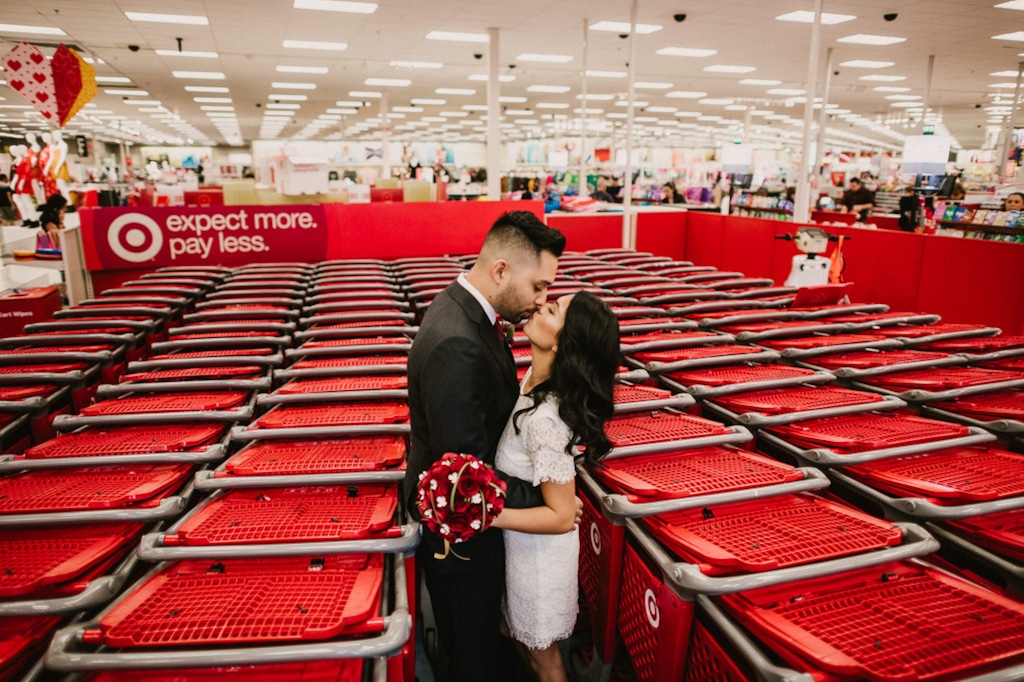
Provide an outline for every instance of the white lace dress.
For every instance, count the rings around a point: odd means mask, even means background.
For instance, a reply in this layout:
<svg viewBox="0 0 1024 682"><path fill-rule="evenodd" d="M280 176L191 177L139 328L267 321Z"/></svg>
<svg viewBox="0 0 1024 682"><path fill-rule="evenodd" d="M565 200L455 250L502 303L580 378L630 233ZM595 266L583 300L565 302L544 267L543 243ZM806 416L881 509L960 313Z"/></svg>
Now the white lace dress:
<svg viewBox="0 0 1024 682"><path fill-rule="evenodd" d="M573 631L578 611L578 536L575 530L561 535L545 535L503 530L506 548L506 600L504 610L511 634L516 640L533 649L543 649L555 641L567 638ZM537 486L544 481L567 483L575 479L574 459L564 451L571 437L571 429L559 418L556 400L550 396L533 411L519 418L520 431L517 435L510 419L498 444L495 465L498 470ZM520 395L512 414L533 405L532 397Z"/></svg>

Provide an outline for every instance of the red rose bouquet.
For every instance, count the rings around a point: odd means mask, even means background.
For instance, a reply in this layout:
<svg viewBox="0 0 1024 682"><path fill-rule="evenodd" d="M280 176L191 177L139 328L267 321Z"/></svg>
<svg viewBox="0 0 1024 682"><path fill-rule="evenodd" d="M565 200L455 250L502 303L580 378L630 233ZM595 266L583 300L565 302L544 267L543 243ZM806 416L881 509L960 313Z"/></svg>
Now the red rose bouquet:
<svg viewBox="0 0 1024 682"><path fill-rule="evenodd" d="M503 510L506 487L491 467L472 455L452 453L447 453L420 476L417 491L416 505L423 523L428 530L440 536L445 542L446 556L451 544L461 543L473 537L489 527L495 517Z"/></svg>

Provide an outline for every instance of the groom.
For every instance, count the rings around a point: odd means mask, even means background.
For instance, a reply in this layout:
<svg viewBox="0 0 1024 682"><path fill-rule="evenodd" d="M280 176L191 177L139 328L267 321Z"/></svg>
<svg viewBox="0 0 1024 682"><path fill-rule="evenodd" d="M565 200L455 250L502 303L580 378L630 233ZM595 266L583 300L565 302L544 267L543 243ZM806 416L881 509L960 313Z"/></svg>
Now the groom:
<svg viewBox="0 0 1024 682"><path fill-rule="evenodd" d="M472 453L493 466L497 444L519 394L514 361L496 326L496 318L515 324L545 303L566 239L529 212L517 211L504 214L490 228L471 271L461 275L433 300L424 317L409 354L408 379L411 437L405 488L410 510L416 516L414 497L418 476L447 452ZM424 575L438 629L439 643L447 658L449 682L513 679L516 663L511 643L499 635L501 601L504 589L504 546L501 531L493 528L458 546L458 556L444 551L443 540L425 529L416 560ZM544 504L538 488L510 478L506 506L529 507Z"/></svg>

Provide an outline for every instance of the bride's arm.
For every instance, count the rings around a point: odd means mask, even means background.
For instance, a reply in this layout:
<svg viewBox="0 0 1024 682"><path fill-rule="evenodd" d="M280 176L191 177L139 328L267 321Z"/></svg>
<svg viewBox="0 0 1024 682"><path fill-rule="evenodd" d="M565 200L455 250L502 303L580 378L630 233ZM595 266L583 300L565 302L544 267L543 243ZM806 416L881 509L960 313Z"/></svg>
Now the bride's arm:
<svg viewBox="0 0 1024 682"><path fill-rule="evenodd" d="M571 531L576 524L577 508L574 479L564 483L544 481L539 484L545 505L521 509L505 508L493 523L493 527L522 532L538 534L561 534Z"/></svg>

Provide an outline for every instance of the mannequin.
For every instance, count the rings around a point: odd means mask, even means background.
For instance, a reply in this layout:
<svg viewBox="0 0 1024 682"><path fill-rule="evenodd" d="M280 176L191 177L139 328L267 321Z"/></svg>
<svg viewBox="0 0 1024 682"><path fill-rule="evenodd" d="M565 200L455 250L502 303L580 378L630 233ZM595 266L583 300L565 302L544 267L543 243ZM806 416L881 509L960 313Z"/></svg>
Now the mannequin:
<svg viewBox="0 0 1024 682"><path fill-rule="evenodd" d="M42 169L39 163L39 154L41 149L34 132L28 132L25 137L28 144L28 151L26 155L30 162L29 168L31 181L30 185L31 193L36 199L38 205L45 203L46 198L43 193L42 178Z"/></svg>
<svg viewBox="0 0 1024 682"><path fill-rule="evenodd" d="M34 192L32 182L32 173L31 169L32 159L29 155L30 150L25 144L13 145L9 148L14 160L12 164L14 175L12 179L12 188L14 192L14 200L23 221L29 222L37 219L38 213L34 199Z"/></svg>
<svg viewBox="0 0 1024 682"><path fill-rule="evenodd" d="M70 178L67 163L67 157L68 145L64 140L60 130L55 130L51 136L51 150L49 163L44 170L44 177L50 177L54 180L55 192L58 192L70 201L70 196L68 190L68 182ZM47 197L54 192L47 191Z"/></svg>
<svg viewBox="0 0 1024 682"><path fill-rule="evenodd" d="M40 170L44 198L47 198L57 192L56 182L52 174L53 149L52 144L52 135L48 132L44 132L41 136L44 144L38 155L38 163Z"/></svg>

